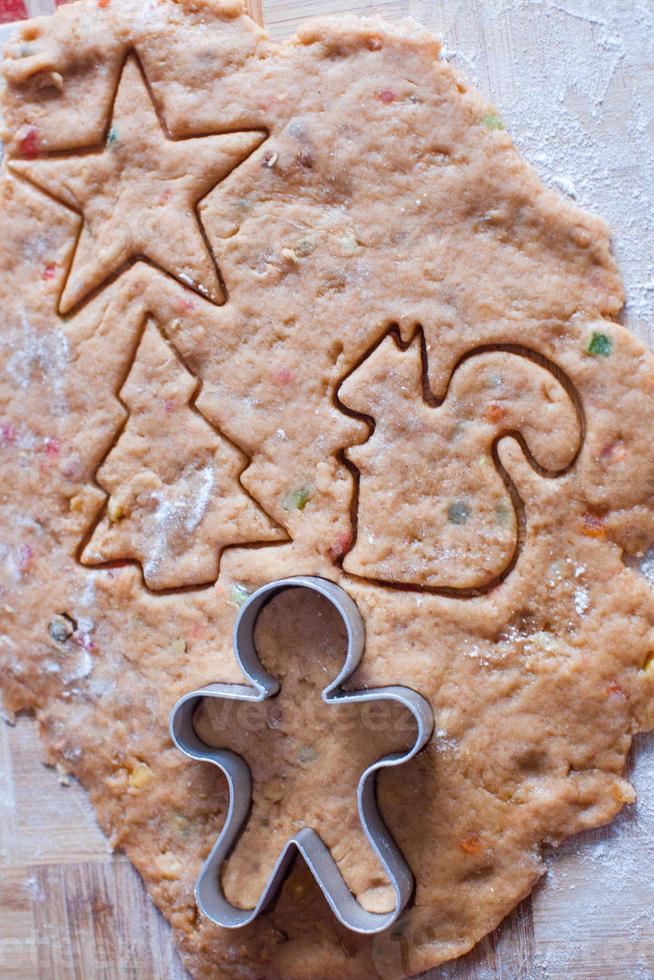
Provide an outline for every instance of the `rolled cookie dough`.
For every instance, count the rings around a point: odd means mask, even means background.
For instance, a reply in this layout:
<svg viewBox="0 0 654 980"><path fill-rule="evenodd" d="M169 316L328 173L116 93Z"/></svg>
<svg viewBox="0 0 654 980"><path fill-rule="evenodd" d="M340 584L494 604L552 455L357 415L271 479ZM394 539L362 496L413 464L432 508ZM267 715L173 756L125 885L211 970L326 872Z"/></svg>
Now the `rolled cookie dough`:
<svg viewBox="0 0 654 980"><path fill-rule="evenodd" d="M496 112L439 57L439 43L415 25L344 17L309 22L289 43L274 45L234 2L83 2L21 27L6 50L0 248L0 392L2 685L9 710L34 709L50 757L80 778L112 843L127 852L172 926L191 974L237 980L413 975L466 952L528 893L544 870L540 846L610 820L634 795L622 772L633 733L654 726L654 602L644 579L624 561L654 540L650 421L654 404L654 360L616 320L624 300L605 225L547 190L518 155ZM240 681L231 650L231 626L244 594L272 578L310 573L337 580L356 599L366 622L366 653L353 685L405 684L430 699L437 720L434 741L413 763L379 779L380 808L417 878L415 902L395 929L407 940L361 938L339 928L304 870L296 866L275 906L239 934L219 930L196 915L192 884L226 813L227 790L219 774L180 756L167 738L167 714L178 696L209 681ZM381 908L387 895L338 784L321 777L321 753L290 726L289 751L254 788L256 813L271 811L275 833L249 829L265 865L284 820L284 784L303 766L315 766L315 806L362 902ZM262 658L288 648L306 660L305 684L313 692L320 653L338 643L314 623L305 637L281 605L261 627ZM324 773L388 744L388 732L336 730L325 743ZM247 900L257 880L249 852L234 853L227 884Z"/></svg>

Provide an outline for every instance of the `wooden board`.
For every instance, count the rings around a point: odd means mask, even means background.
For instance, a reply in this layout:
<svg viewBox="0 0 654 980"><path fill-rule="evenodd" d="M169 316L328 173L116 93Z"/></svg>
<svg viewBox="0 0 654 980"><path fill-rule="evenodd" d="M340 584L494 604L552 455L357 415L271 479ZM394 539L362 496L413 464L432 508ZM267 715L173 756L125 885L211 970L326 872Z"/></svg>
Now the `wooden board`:
<svg viewBox="0 0 654 980"><path fill-rule="evenodd" d="M495 102L520 147L546 180L577 195L579 203L603 215L612 227L630 298L627 320L637 333L650 340L654 286L650 271L654 245L651 122L645 114L654 102L654 66L647 38L654 37L654 6L646 0L433 0L389 0L373 3L338 0L263 0L268 29L275 38L287 37L305 17L325 13L381 13L389 17L412 16L444 36L453 61ZM78 785L61 786L56 772L41 765L35 726L29 718L20 718L14 727L0 725L0 977L4 980L181 980L185 974L174 949L168 927L149 900L139 878L124 857L111 854L83 790ZM434 980L654 980L654 762L654 738L638 739L634 775L640 803L624 812L612 827L575 838L548 859L550 873L537 891L470 955L431 974ZM48 0L28 0L32 11L47 9ZM261 0L251 0L255 13Z"/></svg>

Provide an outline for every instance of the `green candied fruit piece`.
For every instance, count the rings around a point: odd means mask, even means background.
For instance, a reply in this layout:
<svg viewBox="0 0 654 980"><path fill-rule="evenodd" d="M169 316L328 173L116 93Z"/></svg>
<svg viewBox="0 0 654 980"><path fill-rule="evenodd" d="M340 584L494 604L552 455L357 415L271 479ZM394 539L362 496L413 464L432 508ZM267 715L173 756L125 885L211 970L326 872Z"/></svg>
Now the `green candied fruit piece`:
<svg viewBox="0 0 654 980"><path fill-rule="evenodd" d="M107 146L111 146L117 142L118 138L118 133L116 127L112 126L109 131L107 138Z"/></svg>
<svg viewBox="0 0 654 980"><path fill-rule="evenodd" d="M497 523L503 526L510 524L511 514L511 510L505 503L499 502L495 508L495 515Z"/></svg>
<svg viewBox="0 0 654 980"><path fill-rule="evenodd" d="M593 332L587 345L586 349L589 354L593 356L602 356L607 357L612 353L613 345L613 341L605 334L598 332Z"/></svg>
<svg viewBox="0 0 654 980"><path fill-rule="evenodd" d="M242 585L238 583L235 583L230 594L230 601L239 607L243 606L248 599L251 593Z"/></svg>
<svg viewBox="0 0 654 980"><path fill-rule="evenodd" d="M505 128L502 120L496 113L485 113L480 120L481 124L490 130L502 130Z"/></svg>
<svg viewBox="0 0 654 980"><path fill-rule="evenodd" d="M169 824L172 832L177 836L184 838L188 837L192 827L191 821L185 816L179 813L174 813L169 819Z"/></svg>
<svg viewBox="0 0 654 980"><path fill-rule="evenodd" d="M448 518L449 522L458 525L462 525L466 524L471 514L470 507L464 502L458 501L451 504L448 508Z"/></svg>
<svg viewBox="0 0 654 980"><path fill-rule="evenodd" d="M498 388L502 387L503 381L502 375L494 370L486 373L484 380L484 387L488 389Z"/></svg>
<svg viewBox="0 0 654 980"><path fill-rule="evenodd" d="M311 487L306 485L296 489L287 495L283 502L283 508L288 511L293 510L304 510L311 496Z"/></svg>
<svg viewBox="0 0 654 980"><path fill-rule="evenodd" d="M315 242L310 236L306 236L293 243L293 250L296 255L301 258L304 258L310 255L315 249Z"/></svg>

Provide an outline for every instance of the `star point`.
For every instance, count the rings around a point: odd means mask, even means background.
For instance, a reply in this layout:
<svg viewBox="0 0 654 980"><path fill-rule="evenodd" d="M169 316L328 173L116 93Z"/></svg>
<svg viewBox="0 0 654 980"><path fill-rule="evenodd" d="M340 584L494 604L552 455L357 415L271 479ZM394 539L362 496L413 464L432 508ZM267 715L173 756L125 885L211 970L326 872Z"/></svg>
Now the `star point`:
<svg viewBox="0 0 654 980"><path fill-rule="evenodd" d="M101 287L137 261L148 261L215 304L223 303L226 298L220 274L200 220L198 203L261 145L268 135L261 131L246 131L172 140L158 115L136 56L130 54L123 67L103 145L30 160L14 160L11 165L13 170L80 215L82 224L58 310L67 315Z"/></svg>

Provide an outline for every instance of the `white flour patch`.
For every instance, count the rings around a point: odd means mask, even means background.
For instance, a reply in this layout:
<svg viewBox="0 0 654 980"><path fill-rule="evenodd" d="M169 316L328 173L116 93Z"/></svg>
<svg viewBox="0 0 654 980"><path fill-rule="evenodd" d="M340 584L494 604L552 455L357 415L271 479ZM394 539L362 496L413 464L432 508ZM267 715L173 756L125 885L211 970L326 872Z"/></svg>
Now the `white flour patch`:
<svg viewBox="0 0 654 980"><path fill-rule="evenodd" d="M652 939L654 932L654 876L646 856L650 847L650 829L654 824L654 738L641 735L638 767L633 778L638 800L636 805L625 808L611 825L570 840L548 856L550 874L534 896L534 914L537 938L536 957L529 977L557 980L562 977L622 977L632 980L650 980L654 974ZM592 963L592 973L585 972Z"/></svg>
<svg viewBox="0 0 654 980"><path fill-rule="evenodd" d="M49 386L53 394L52 408L55 415L65 415L68 407L65 392L65 383L68 369L69 347L67 339L62 332L54 327L42 333L34 329L30 323L25 311L21 311L19 327L13 330L5 328L1 346L7 353L5 364L5 371L15 385L25 390L36 381L40 380Z"/></svg>
<svg viewBox="0 0 654 980"><path fill-rule="evenodd" d="M649 585L654 589L654 549L650 549L642 560L640 561L639 566L640 570L646 579Z"/></svg>
<svg viewBox="0 0 654 980"><path fill-rule="evenodd" d="M83 591L71 611L76 625L73 641L77 648L75 662L68 669L63 677L64 683L68 685L88 677L92 672L94 665L92 654L97 647L94 637L96 626L92 613L95 607L96 595L96 579L99 573L95 571L89 571Z"/></svg>
<svg viewBox="0 0 654 980"><path fill-rule="evenodd" d="M193 471L173 486L152 495L156 505L152 520L153 541L150 556L143 566L146 577L155 578L164 562L174 557L177 551L175 544L181 541L188 542L188 534L198 528L205 516L210 502L215 479L213 463L209 463L199 471Z"/></svg>
<svg viewBox="0 0 654 980"><path fill-rule="evenodd" d="M574 608L578 616L583 616L588 611L590 603L588 591L581 587L575 588L574 597Z"/></svg>
<svg viewBox="0 0 654 980"><path fill-rule="evenodd" d="M85 678L92 672L94 666L92 657L87 649L81 648L78 656L76 665L64 675L64 681L66 685Z"/></svg>
<svg viewBox="0 0 654 980"><path fill-rule="evenodd" d="M654 318L654 287L651 258L654 253L654 203L651 118L654 101L654 4L649 0L564 0L482 0L409 3L410 12L446 40L444 55L493 101L520 151L549 185L608 222L614 237L614 250L627 286L626 321L646 332Z"/></svg>
<svg viewBox="0 0 654 980"><path fill-rule="evenodd" d="M80 598L80 605L83 609L87 610L95 605L96 597L96 584L97 572L91 571L88 575L87 581L83 592Z"/></svg>
<svg viewBox="0 0 654 980"><path fill-rule="evenodd" d="M212 466L208 465L203 468L200 473L199 487L195 493L195 496L191 495L191 508L185 522L185 529L190 533L196 530L205 515L211 496L215 480L214 470Z"/></svg>
<svg viewBox="0 0 654 980"><path fill-rule="evenodd" d="M4 576L9 584L16 584L20 582L21 578L21 573L19 567L18 561L13 548L0 541L0 562L4 572Z"/></svg>

